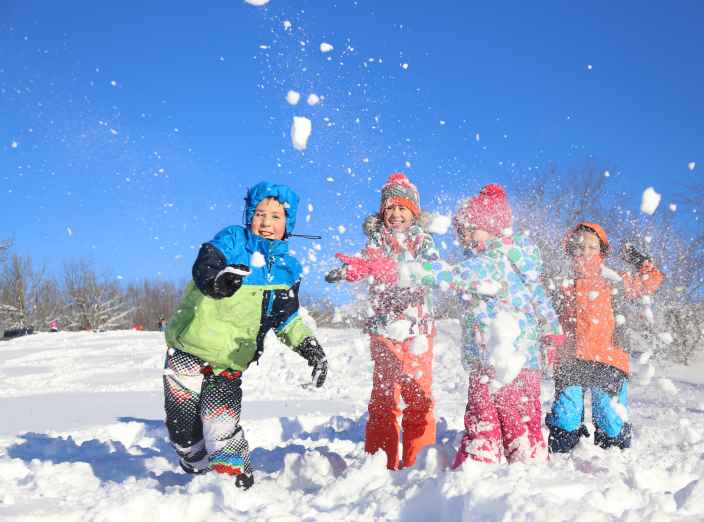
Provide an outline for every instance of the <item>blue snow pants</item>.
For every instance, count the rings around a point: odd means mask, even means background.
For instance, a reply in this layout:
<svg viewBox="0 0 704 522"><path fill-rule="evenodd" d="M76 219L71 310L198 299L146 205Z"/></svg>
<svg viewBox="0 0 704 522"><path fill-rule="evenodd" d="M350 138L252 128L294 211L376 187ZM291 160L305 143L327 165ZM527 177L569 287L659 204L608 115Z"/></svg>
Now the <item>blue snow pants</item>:
<svg viewBox="0 0 704 522"><path fill-rule="evenodd" d="M584 412L584 395L586 391L591 391L592 407L592 418L595 428L594 443L604 448L615 446L624 449L631 446L631 427L627 421L628 395L628 381L627 376L615 368L599 362L572 361L555 371L555 399L550 412L545 419L550 432L548 443L550 451L554 453L569 452L575 447L581 436L588 436L588 431L583 424Z"/></svg>

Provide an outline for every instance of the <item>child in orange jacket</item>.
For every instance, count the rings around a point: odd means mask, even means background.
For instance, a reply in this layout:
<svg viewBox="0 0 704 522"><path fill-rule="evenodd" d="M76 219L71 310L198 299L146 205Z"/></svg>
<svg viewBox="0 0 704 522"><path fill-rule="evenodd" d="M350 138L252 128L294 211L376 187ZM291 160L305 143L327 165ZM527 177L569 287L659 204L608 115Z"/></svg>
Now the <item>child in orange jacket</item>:
<svg viewBox="0 0 704 522"><path fill-rule="evenodd" d="M367 322L366 329L370 336L372 359L374 363L372 392L368 408L369 414L365 436L365 451L371 454L383 449L387 456L387 468L411 467L424 446L435 444L436 438L433 397L431 392L432 376L433 342L435 327L428 288L403 287L396 282L396 265L416 261L433 261L439 258L432 237L419 226L420 202L418 190L402 172L390 176L381 191L380 213L364 224L369 239L366 246L358 256L336 255L344 264L342 268L331 271L326 277L327 282L369 280L369 299L373 314ZM402 433L397 419L401 414L400 401L402 397L405 405L402 422L403 434L403 455L399 457L399 443Z"/></svg>
<svg viewBox="0 0 704 522"><path fill-rule="evenodd" d="M624 449L631 446L631 428L627 417L629 372L629 354L616 344L614 337L616 322L613 305L613 296L619 295L628 299L634 299L655 291L663 281L663 275L648 257L640 253L631 245L626 245L620 250L621 257L637 269L635 274L617 273L604 266L603 262L609 248L608 238L602 227L597 224L584 222L571 229L566 236L566 249L570 259L574 279L566 281L555 304L565 336L565 344L557 349L554 368L555 382L555 398L551 411L545 419L550 432L548 442L549 450L554 453L569 452L575 447L582 435L588 436L588 431L583 424L584 392L590 389L592 400L592 417L595 428L594 443L603 448L614 446Z"/></svg>

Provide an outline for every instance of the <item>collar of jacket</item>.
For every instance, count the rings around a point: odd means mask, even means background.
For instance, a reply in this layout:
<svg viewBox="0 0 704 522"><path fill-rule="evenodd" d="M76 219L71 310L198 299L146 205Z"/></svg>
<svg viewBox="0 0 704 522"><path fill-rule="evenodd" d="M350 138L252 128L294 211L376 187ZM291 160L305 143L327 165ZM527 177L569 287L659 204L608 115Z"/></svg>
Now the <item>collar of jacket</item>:
<svg viewBox="0 0 704 522"><path fill-rule="evenodd" d="M251 254L255 252L259 252L267 258L271 256L279 256L288 254L288 242L284 240L269 240L253 233L249 229L245 229L245 233L247 238L246 247L247 251Z"/></svg>

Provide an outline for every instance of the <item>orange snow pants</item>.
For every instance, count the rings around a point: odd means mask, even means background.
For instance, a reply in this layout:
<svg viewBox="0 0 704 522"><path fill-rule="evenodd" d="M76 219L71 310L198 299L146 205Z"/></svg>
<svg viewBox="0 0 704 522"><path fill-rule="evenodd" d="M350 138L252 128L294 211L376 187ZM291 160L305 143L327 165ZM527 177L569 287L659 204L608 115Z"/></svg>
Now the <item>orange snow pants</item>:
<svg viewBox="0 0 704 522"><path fill-rule="evenodd" d="M433 339L429 336L421 336L400 342L384 337L371 335L371 355L374 362L373 386L368 409L369 413L365 438L365 452L374 453L381 449L387 454L387 468L392 470L413 466L419 453L425 446L434 444L436 440L436 428L433 410L434 404L431 393L432 377ZM401 397L404 402L402 425L403 433L403 459L399 464L399 449L400 431L398 419L402 412L399 405Z"/></svg>

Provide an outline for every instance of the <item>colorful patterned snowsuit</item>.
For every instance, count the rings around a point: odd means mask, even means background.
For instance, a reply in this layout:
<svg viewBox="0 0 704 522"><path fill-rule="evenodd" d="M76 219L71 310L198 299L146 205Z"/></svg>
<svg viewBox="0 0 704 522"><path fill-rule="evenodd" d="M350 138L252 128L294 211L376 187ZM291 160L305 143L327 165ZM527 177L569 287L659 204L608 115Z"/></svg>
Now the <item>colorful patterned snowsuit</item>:
<svg viewBox="0 0 704 522"><path fill-rule="evenodd" d="M459 467L468 456L474 460L493 463L543 459L548 455L541 431L540 376L541 356L541 338L545 335L557 335L561 332L558 320L540 281L542 262L539 249L523 235L501 237L487 241L479 254L468 252L465 260L453 267L442 262L424 264L421 270L412 271L413 280L423 285L438 286L442 289L454 291L462 301L464 309L461 322L463 327L462 360L469 373L468 398L465 417L465 433L453 467ZM494 336L507 324L501 322L506 318L518 328L507 353L494 350ZM497 381L497 370L501 370L504 380ZM506 370L514 363L513 373Z"/></svg>
<svg viewBox="0 0 704 522"><path fill-rule="evenodd" d="M588 434L582 424L584 412L584 392L590 389L592 400L592 417L596 430L593 443L605 448L612 446L627 448L631 442L631 427L627 421L629 361L629 354L617 344L614 336L616 324L613 299L634 299L655 291L663 281L663 275L651 261L646 261L635 274L614 272L603 265L603 260L599 258L590 272L566 281L561 287L556 306L566 338L564 346L557 350L555 365L555 401L545 421L550 430L549 445L551 452L569 452L578 442L582 434ZM596 224L583 224L595 232L603 243L608 244L606 233ZM577 230L578 226L568 233L568 239Z"/></svg>
<svg viewBox="0 0 704 522"><path fill-rule="evenodd" d="M366 326L371 342L371 356L374 363L373 386L368 408L369 414L365 437L365 451L372 453L382 450L387 454L387 468L412 467L421 448L435 443L436 431L432 385L433 339L435 328L429 291L423 288L409 288L374 280L369 287L371 314ZM440 258L431 237L417 225L412 225L404 234L396 235L384 227L372 233L361 256L372 260L381 257L391 258L400 263L418 260L433 261ZM401 436L398 418L403 413L403 456L399 458L399 443ZM402 413L399 406L402 397L405 405Z"/></svg>

